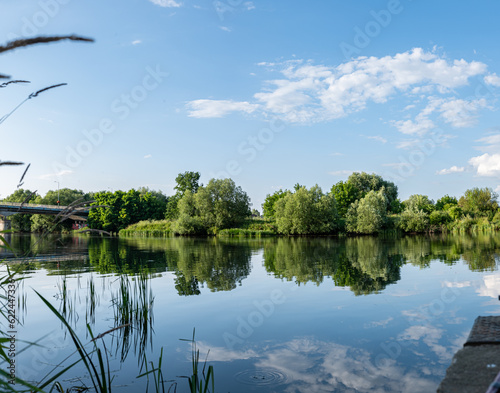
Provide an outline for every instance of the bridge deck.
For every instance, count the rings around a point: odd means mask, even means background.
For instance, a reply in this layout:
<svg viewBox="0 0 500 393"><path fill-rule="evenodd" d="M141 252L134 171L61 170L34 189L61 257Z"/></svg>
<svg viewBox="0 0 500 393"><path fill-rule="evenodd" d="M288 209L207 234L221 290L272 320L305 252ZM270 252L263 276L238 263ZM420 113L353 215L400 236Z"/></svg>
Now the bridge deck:
<svg viewBox="0 0 500 393"><path fill-rule="evenodd" d="M80 216L84 217L89 215L90 207L78 207L74 208L67 206L53 205L31 204L32 203L26 204L0 201L0 215L7 216L17 213L32 214L39 214L56 215L62 212L66 212L71 214L71 216Z"/></svg>

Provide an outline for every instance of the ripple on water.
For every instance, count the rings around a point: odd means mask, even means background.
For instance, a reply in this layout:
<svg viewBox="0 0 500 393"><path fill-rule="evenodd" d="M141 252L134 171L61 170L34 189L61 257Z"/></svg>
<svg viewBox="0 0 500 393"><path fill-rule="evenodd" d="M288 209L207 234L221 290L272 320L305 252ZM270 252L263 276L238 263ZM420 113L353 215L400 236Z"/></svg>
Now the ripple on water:
<svg viewBox="0 0 500 393"><path fill-rule="evenodd" d="M274 369L253 369L247 370L237 373L235 376L236 381L244 384L261 386L268 385L277 385L285 383L287 380L287 375L278 370Z"/></svg>

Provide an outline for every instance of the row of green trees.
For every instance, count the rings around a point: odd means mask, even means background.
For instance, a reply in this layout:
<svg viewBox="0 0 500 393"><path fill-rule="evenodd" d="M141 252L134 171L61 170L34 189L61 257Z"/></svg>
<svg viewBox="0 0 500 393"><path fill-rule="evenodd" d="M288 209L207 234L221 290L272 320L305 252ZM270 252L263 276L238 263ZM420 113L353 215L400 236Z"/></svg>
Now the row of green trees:
<svg viewBox="0 0 500 393"><path fill-rule="evenodd" d="M347 180L338 182L325 194L317 184L309 189L296 183L293 190L280 190L267 196L262 206L265 222L274 227L276 233L288 235L313 235L345 232L357 234L372 234L387 230L399 230L405 232L420 232L453 229L468 230L474 227L487 228L500 228L500 214L496 193L488 188L475 188L468 190L459 199L446 195L434 202L428 196L416 194L403 201L399 201L397 186L378 175L363 172L351 174ZM170 230L181 235L203 235L216 233L223 229L249 227L249 218L260 214L256 211L251 212L249 196L232 179L211 179L207 185L199 184L200 172L183 172L176 177L175 194L168 197L161 192L143 188L138 190L88 193L65 188L58 191L50 191L43 197L27 190L20 189L4 200L12 202L51 204L69 205L78 201L93 201L88 221L90 228L116 232L140 221L164 220ZM12 220L14 231L42 231L55 228L54 217L39 215L14 215ZM72 222L62 222L55 229L69 229Z"/></svg>
<svg viewBox="0 0 500 393"><path fill-rule="evenodd" d="M83 191L64 188L59 190L51 190L43 197L35 192L23 189L19 189L3 200L9 202L67 206L87 202L92 203L93 207L90 212L88 222L90 227L110 231L116 231L140 220L153 219L163 219L167 203L167 197L160 192L154 191L144 188L137 190L109 192L83 193ZM25 232L35 232L71 230L73 220L62 220L57 217L48 215L15 214L9 217L14 231Z"/></svg>
<svg viewBox="0 0 500 393"><path fill-rule="evenodd" d="M498 195L489 188L475 188L467 190L459 199L445 195L434 203L428 196L416 194L401 202L398 198L398 191L394 183L385 180L377 174L352 173L346 182L341 181L331 187L330 192L325 194L317 185L309 189L297 184L293 191L281 190L267 196L263 206L263 214L265 218L276 221L277 233L290 235L323 234L342 232L361 234L372 234L387 230L399 230L406 232L440 231L451 229L468 230L475 226L482 228L500 228L500 213L497 201Z"/></svg>

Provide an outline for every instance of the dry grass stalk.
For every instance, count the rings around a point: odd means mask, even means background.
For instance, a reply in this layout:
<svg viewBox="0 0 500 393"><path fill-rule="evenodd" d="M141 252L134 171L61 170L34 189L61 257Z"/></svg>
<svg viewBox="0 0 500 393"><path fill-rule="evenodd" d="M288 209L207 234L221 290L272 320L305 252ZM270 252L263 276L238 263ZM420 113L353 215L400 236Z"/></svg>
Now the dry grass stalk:
<svg viewBox="0 0 500 393"><path fill-rule="evenodd" d="M4 45L0 47L0 53L16 49L22 47L30 46L32 45L49 43L64 40L78 41L85 42L94 42L94 40L90 38L83 37L75 35L69 35L67 36L40 36L32 38L22 39L11 41Z"/></svg>

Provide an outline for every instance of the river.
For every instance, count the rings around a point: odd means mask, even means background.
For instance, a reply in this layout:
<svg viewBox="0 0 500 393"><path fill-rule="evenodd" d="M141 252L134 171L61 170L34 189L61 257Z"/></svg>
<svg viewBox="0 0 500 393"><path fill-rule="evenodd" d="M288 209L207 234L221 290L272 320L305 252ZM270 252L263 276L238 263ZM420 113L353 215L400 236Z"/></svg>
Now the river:
<svg viewBox="0 0 500 393"><path fill-rule="evenodd" d="M21 280L17 289L16 376L38 383L76 350L66 328L34 292L39 292L59 311L90 351L92 346L88 325L95 336L121 325L131 324L108 333L98 343L107 350L114 392L144 392L146 378L137 378L143 358L156 365L163 349L163 374L169 386L177 382L177 392L189 391L184 376L191 375L191 343L180 339L192 339L194 330L201 363L208 357L208 364L214 367L216 392L434 392L455 353L464 343L477 315L498 315L500 309L499 234L410 236L398 238L359 237L355 238L274 238L268 239L172 238L158 239L55 236L40 238L33 235L10 235L9 240L18 258L5 249L0 254ZM80 362L58 379L65 388L92 383ZM135 307L142 313L136 317L125 315Z"/></svg>

